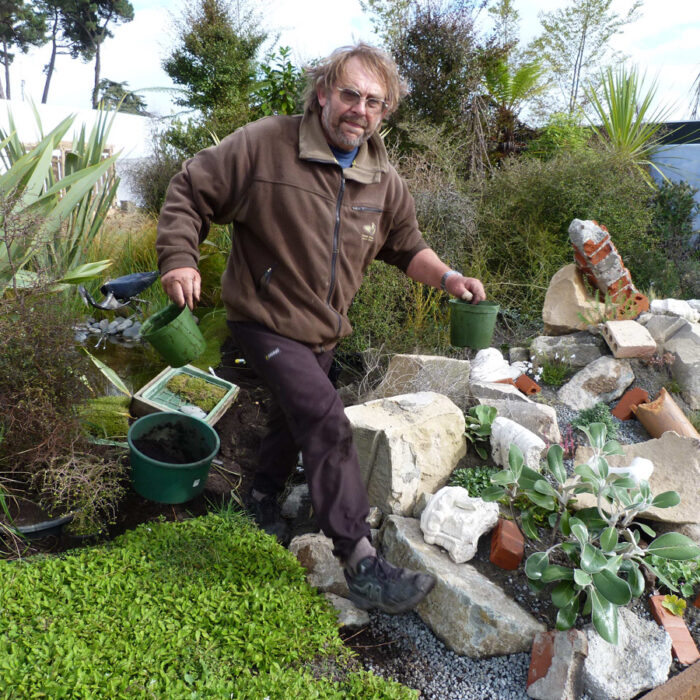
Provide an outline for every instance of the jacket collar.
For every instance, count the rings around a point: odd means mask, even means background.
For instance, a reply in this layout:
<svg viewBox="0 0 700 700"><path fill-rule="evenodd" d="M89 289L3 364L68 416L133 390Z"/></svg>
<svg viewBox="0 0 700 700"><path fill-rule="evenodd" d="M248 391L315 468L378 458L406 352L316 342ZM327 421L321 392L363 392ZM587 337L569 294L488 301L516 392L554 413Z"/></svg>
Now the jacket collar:
<svg viewBox="0 0 700 700"><path fill-rule="evenodd" d="M346 178L364 184L380 183L382 174L389 171L389 162L385 147L379 134L375 132L366 143L361 146L351 168L344 169L343 173ZM336 162L325 137L318 112L314 108L305 110L299 129L299 153L300 159L335 164Z"/></svg>

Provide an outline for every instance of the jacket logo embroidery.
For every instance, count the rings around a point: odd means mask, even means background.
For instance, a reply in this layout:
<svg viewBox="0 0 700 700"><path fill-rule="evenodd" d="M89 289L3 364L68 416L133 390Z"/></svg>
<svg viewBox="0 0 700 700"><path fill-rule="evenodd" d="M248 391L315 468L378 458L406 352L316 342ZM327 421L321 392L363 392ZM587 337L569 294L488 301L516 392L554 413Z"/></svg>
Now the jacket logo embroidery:
<svg viewBox="0 0 700 700"><path fill-rule="evenodd" d="M371 224L365 225L362 228L363 232L365 232L361 234L362 239L369 242L373 242L375 237L376 229L376 225L373 221Z"/></svg>

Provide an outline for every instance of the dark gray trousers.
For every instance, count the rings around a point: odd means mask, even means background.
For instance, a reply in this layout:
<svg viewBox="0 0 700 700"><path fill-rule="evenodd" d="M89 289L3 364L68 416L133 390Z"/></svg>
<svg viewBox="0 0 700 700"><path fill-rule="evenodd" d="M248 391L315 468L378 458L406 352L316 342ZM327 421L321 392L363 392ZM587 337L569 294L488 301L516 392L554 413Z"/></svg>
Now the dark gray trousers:
<svg viewBox="0 0 700 700"><path fill-rule="evenodd" d="M256 490L268 494L278 494L297 465L297 453L301 451L305 475L319 526L334 543L334 553L343 560L347 559L358 540L371 534L366 520L369 507L366 489L361 478L357 452L352 439L352 431L341 401L328 375L333 359L333 351L315 353L306 345L279 335L259 324L251 322L229 322L229 327L248 364L255 370L272 394L273 404L270 411L267 434L261 443L258 468L253 485Z"/></svg>

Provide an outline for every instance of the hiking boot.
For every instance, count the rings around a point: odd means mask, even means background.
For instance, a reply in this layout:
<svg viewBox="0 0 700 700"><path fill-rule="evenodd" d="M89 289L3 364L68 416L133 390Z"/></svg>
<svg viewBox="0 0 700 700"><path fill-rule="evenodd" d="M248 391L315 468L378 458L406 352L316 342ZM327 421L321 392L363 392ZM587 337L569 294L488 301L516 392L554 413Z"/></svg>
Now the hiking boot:
<svg viewBox="0 0 700 700"><path fill-rule="evenodd" d="M276 495L266 495L260 500L256 499L249 493L243 500L246 512L250 515L259 528L276 538L282 545L286 547L290 540L290 533L288 524L281 516L279 503Z"/></svg>
<svg viewBox="0 0 700 700"><path fill-rule="evenodd" d="M402 613L416 606L434 587L436 579L432 575L393 566L381 557L368 556L361 560L352 573L345 570L345 576L353 603L363 610L377 609L390 614Z"/></svg>

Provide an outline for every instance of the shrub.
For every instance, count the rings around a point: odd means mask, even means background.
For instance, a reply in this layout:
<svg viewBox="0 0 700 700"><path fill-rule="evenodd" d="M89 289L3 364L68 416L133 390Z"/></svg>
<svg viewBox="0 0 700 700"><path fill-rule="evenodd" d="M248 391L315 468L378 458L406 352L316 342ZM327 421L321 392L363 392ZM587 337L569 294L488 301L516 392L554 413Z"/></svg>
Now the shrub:
<svg viewBox="0 0 700 700"><path fill-rule="evenodd" d="M478 236L472 247L483 270L483 279L489 288L490 295L503 306L517 308L539 314L550 279L559 268L571 262L573 256L567 229L574 218L593 219L605 224L638 286L644 283L644 278L638 279L635 265L648 255L648 231L651 215L648 205L649 189L641 177L621 167L613 155L591 148L582 151L559 153L546 162L530 158L508 159L480 188L477 220Z"/></svg>
<svg viewBox="0 0 700 700"><path fill-rule="evenodd" d="M496 471L493 467L483 466L478 467L456 469L452 474L450 481L450 486L459 486L465 488L468 492L470 497L475 498L480 497L483 491L491 485L491 477Z"/></svg>
<svg viewBox="0 0 700 700"><path fill-rule="evenodd" d="M605 425L607 436L612 440L616 439L617 435L617 427L613 419L609 406L603 402L599 402L590 408L581 410L576 418L571 421L571 425L583 431L585 427L592 423L601 423Z"/></svg>

